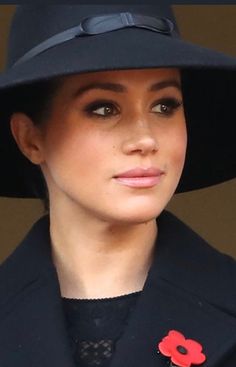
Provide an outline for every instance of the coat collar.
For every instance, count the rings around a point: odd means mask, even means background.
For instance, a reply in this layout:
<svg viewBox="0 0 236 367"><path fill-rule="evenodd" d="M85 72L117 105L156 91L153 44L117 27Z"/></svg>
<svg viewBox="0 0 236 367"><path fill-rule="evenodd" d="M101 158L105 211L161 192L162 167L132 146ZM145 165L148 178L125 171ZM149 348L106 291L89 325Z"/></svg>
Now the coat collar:
<svg viewBox="0 0 236 367"><path fill-rule="evenodd" d="M111 367L144 367L160 367L167 366L165 358L157 353L157 344L172 328L182 332L186 337L200 341L208 360L201 366L213 367L217 361L222 360L236 347L236 297L234 283L236 268L234 261L229 257L221 255L209 246L196 234L169 212L165 211L158 218L158 236L155 246L155 255L141 295L122 337L118 342ZM62 306L60 290L57 274L52 261L49 231L49 216L44 216L37 221L17 248L0 267L0 359L3 366L19 366L50 367L54 365L58 367L75 367L71 353Z"/></svg>
<svg viewBox="0 0 236 367"><path fill-rule="evenodd" d="M169 212L165 211L158 217L158 238L156 242L154 260L149 272L142 294L123 337L117 344L117 352L111 367L130 366L167 367L166 358L157 353L156 346L169 331L173 329L180 331L187 337L200 342L207 357L206 361L201 367L212 367L218 365L220 360L224 363L220 366L229 367L223 362L236 346L236 295L235 290L236 268L235 261L229 257L221 254L211 247L199 236Z"/></svg>

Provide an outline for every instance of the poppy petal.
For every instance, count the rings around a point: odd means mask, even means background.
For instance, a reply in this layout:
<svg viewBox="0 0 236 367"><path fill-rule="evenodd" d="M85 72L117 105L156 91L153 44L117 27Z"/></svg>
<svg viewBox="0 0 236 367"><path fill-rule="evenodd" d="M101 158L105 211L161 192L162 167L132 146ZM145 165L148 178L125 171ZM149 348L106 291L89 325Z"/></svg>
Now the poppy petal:
<svg viewBox="0 0 236 367"><path fill-rule="evenodd" d="M164 342L160 342L158 345L158 347L161 353L166 356L169 357L171 356L171 351L168 344Z"/></svg>
<svg viewBox="0 0 236 367"><path fill-rule="evenodd" d="M187 339L186 341L186 345L185 343L187 349L190 351L196 351L200 353L202 350L202 345L196 341L191 339Z"/></svg>
<svg viewBox="0 0 236 367"><path fill-rule="evenodd" d="M175 330L171 330L168 334L168 336L169 336L174 340L175 340L179 343L183 343L185 340L185 338L183 334Z"/></svg>
<svg viewBox="0 0 236 367"><path fill-rule="evenodd" d="M196 355L191 354L191 359L193 364L202 364L206 359L206 358L205 354L201 353L199 353Z"/></svg>
<svg viewBox="0 0 236 367"><path fill-rule="evenodd" d="M179 354L175 354L171 356L171 359L172 363L180 367L190 367L192 362L190 358L188 357L190 356L182 355L178 353Z"/></svg>

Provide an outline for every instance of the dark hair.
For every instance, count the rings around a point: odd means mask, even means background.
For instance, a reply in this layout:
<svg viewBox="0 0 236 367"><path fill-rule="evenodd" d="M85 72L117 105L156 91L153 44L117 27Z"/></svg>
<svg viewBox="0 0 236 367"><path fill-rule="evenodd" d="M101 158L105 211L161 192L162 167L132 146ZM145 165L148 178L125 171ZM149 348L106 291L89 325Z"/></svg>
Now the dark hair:
<svg viewBox="0 0 236 367"><path fill-rule="evenodd" d="M62 78L58 77L53 79L36 82L30 84L26 84L22 86L17 86L13 88L9 89L5 95L4 102L4 109L6 112L5 116L10 122L11 115L16 112L21 112L26 114L32 121L36 126L41 126L45 123L50 116L52 104L52 100L55 94L59 87L62 83ZM40 166L38 166L43 180L44 185L44 189L42 201L44 209L44 213L49 213L49 195L47 185Z"/></svg>

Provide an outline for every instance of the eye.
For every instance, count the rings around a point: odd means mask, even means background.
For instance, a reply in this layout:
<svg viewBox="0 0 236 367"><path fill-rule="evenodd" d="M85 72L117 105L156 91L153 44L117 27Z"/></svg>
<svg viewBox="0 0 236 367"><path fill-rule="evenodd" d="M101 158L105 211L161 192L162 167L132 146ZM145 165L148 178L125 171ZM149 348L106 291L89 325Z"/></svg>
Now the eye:
<svg viewBox="0 0 236 367"><path fill-rule="evenodd" d="M100 100L102 101L97 101L92 103L85 107L84 112L90 117L101 118L105 119L116 115L120 112L119 111L115 104L113 102L105 101ZM182 101L179 100L175 98L164 98L157 101L153 105L152 110L153 108L157 111L153 111L160 114L164 116L171 116L175 111L178 108L182 105Z"/></svg>
<svg viewBox="0 0 236 367"><path fill-rule="evenodd" d="M179 108L182 104L182 101L179 100L175 98L165 98L155 102L154 106L156 111L153 111L161 114L162 114L166 116L170 116L170 115L174 114L175 110Z"/></svg>
<svg viewBox="0 0 236 367"><path fill-rule="evenodd" d="M88 116L98 118L105 118L107 117L116 115L118 110L114 103L105 101L97 101L97 102L90 104L87 107L86 105L85 111Z"/></svg>

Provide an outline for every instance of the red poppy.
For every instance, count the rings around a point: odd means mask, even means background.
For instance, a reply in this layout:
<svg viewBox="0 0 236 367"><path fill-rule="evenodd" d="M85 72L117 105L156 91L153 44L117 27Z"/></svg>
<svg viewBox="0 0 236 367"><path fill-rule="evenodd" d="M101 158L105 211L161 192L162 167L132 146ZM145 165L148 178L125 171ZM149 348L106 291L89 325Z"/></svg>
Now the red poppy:
<svg viewBox="0 0 236 367"><path fill-rule="evenodd" d="M158 348L161 353L166 356L171 358L171 362L175 365L181 367L189 367L193 364L194 365L202 364L206 360L206 356L202 352L202 348L201 344L191 339L186 339L183 334L175 330L171 330L168 334L168 336L164 337L160 343L158 344Z"/></svg>

